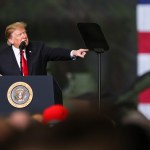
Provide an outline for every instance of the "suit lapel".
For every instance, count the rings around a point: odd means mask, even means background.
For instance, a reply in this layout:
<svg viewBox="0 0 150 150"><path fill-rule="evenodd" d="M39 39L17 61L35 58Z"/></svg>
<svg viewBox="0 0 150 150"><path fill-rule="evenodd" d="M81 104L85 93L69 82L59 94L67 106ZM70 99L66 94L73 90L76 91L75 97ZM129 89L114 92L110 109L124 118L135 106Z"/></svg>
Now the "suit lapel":
<svg viewBox="0 0 150 150"><path fill-rule="evenodd" d="M11 67L13 71L16 75L21 75L20 69L17 62L15 55L11 47L9 49L10 53L7 54L10 54L10 60L12 60L11 63Z"/></svg>
<svg viewBox="0 0 150 150"><path fill-rule="evenodd" d="M30 76L32 72L32 68L31 61L32 51L30 50L31 48L29 45L26 49L26 56L27 58L28 70Z"/></svg>

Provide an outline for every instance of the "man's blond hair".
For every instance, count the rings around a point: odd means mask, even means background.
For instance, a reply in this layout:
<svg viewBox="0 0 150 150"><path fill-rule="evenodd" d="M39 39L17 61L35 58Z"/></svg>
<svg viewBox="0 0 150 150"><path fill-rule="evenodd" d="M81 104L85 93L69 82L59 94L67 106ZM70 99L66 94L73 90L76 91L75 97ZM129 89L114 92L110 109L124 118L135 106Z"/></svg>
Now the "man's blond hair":
<svg viewBox="0 0 150 150"><path fill-rule="evenodd" d="M16 22L14 23L13 23L7 26L5 32L5 36L7 40L7 44L10 45L11 45L11 44L8 39L9 39L14 31L18 28L26 28L27 24L24 22Z"/></svg>

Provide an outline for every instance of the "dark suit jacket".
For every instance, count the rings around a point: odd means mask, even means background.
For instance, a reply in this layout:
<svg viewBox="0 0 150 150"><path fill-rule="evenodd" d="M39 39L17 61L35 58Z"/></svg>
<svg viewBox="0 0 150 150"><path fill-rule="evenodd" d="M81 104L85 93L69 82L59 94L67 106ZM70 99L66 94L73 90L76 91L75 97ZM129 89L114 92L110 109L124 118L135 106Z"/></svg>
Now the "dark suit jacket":
<svg viewBox="0 0 150 150"><path fill-rule="evenodd" d="M71 60L70 54L70 50L65 49L61 48L52 48L48 47L42 42L29 42L29 44L26 48L26 54L28 63L29 75L46 75L47 73L46 69L47 63L48 61L59 60ZM0 50L0 74L5 76L6 75L21 75L20 69L18 65L13 51L11 46L6 46Z"/></svg>

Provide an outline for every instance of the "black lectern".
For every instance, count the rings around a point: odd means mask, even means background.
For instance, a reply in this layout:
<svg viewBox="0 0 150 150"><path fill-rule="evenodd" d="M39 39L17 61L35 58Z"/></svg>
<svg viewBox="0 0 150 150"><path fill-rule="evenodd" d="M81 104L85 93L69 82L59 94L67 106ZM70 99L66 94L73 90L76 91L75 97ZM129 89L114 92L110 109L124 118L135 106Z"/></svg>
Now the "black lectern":
<svg viewBox="0 0 150 150"><path fill-rule="evenodd" d="M61 90L57 82L53 77L53 76L48 75L50 76L29 76L25 77L19 76L4 76L0 77L0 115L6 115L15 110L24 110L28 111L32 114L33 113L41 113L45 108L54 104L61 104L63 103Z"/></svg>

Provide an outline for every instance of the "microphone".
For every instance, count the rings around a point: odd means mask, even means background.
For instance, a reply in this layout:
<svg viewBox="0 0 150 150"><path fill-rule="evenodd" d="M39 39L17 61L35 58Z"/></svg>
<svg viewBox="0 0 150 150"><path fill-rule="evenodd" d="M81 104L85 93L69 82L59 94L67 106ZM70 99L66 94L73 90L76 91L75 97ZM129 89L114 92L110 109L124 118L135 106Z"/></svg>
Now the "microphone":
<svg viewBox="0 0 150 150"><path fill-rule="evenodd" d="M22 50L26 48L26 45L25 41L22 41L19 46L19 49Z"/></svg>
<svg viewBox="0 0 150 150"><path fill-rule="evenodd" d="M20 64L21 76L23 76L22 63L22 49L23 51L26 47L26 45L25 41L22 41L19 46L20 52Z"/></svg>
<svg viewBox="0 0 150 150"><path fill-rule="evenodd" d="M68 116L69 114L69 110L67 108L60 104L56 104L54 105L53 105L49 107L44 110L42 115L43 117L43 124L46 124L44 125L48 124L49 126L53 126L58 123L65 120Z"/></svg>

